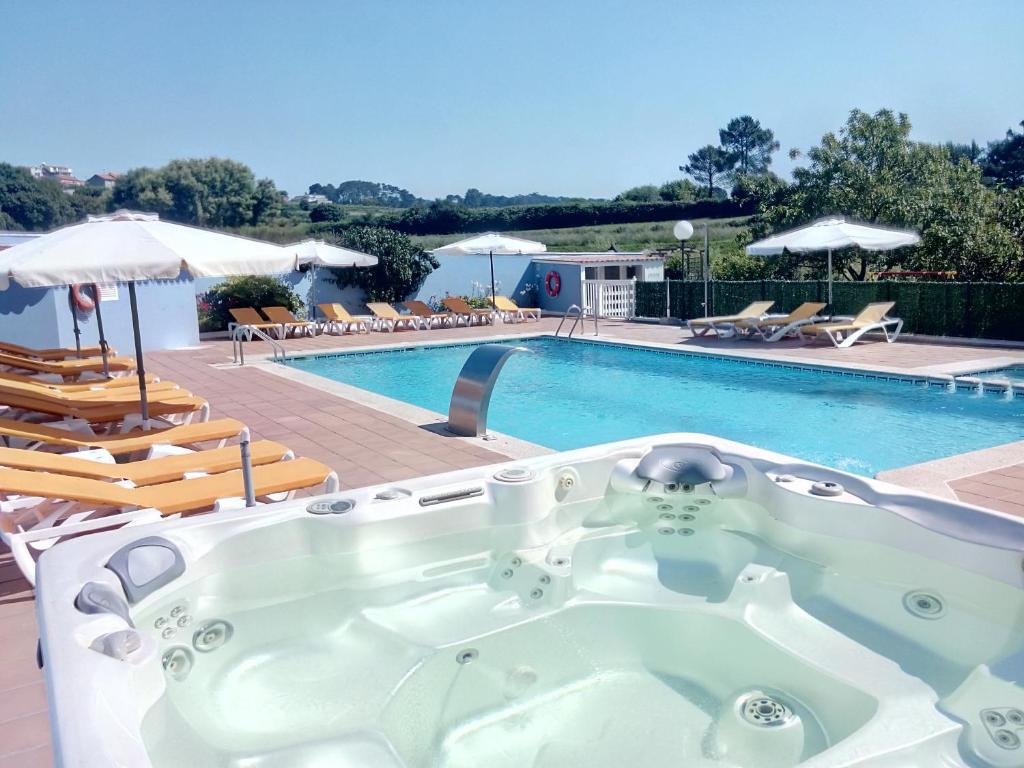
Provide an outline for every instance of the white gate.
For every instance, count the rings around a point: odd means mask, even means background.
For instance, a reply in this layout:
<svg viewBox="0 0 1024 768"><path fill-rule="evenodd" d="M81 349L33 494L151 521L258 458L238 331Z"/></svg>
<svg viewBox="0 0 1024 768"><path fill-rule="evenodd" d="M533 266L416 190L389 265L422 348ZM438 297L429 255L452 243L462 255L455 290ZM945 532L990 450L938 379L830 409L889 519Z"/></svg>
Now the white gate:
<svg viewBox="0 0 1024 768"><path fill-rule="evenodd" d="M583 280L583 306L584 314L591 316L596 315L600 317L623 319L632 319L635 314L635 280L630 278L625 280Z"/></svg>

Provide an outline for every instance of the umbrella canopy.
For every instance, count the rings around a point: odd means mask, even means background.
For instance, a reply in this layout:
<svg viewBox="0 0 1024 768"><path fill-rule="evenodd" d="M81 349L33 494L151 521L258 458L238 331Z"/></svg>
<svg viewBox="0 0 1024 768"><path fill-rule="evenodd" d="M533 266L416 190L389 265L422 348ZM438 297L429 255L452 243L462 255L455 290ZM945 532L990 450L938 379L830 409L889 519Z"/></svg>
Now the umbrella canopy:
<svg viewBox="0 0 1024 768"><path fill-rule="evenodd" d="M748 255L775 255L785 252L800 253L828 251L828 301L832 302L832 268L831 257L832 251L854 246L873 251L885 251L920 243L920 236L914 232L845 221L844 217L835 216L818 220L808 225L772 236L748 245L745 250Z"/></svg>
<svg viewBox="0 0 1024 768"><path fill-rule="evenodd" d="M285 246L285 249L295 254L297 266L309 265L333 268L356 267L368 267L376 265L378 261L377 257L368 254L329 244L323 241L311 239Z"/></svg>
<svg viewBox="0 0 1024 768"><path fill-rule="evenodd" d="M194 276L226 276L282 273L295 269L295 254L277 245L188 226L160 221L156 214L120 210L112 215L89 217L85 223L62 228L0 253L0 290L6 290L13 280L26 287L43 287L82 283L127 282L131 309L140 395L140 409L144 425L148 427L149 415L135 282L139 280L176 279L184 268ZM254 503L248 438L241 441L243 483L247 506Z"/></svg>
<svg viewBox="0 0 1024 768"><path fill-rule="evenodd" d="M497 254L530 254L546 252L546 246L542 243L496 233L486 233L449 244L433 250L433 255L474 255Z"/></svg>
<svg viewBox="0 0 1024 768"><path fill-rule="evenodd" d="M160 220L156 214L120 211L110 215L90 217L85 223L68 226L0 252L0 290L6 289L12 279L24 287L40 287L84 283L106 283L156 279L175 279L184 268L197 277L282 273L295 269L295 255L277 245Z"/></svg>

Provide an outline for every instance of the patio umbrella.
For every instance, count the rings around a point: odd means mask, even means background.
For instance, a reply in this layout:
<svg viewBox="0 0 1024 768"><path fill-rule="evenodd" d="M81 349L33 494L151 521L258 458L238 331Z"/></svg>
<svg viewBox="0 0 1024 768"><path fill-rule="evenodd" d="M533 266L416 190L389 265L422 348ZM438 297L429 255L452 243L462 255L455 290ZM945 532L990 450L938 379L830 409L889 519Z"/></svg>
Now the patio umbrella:
<svg viewBox="0 0 1024 768"><path fill-rule="evenodd" d="M785 252L800 253L828 251L828 303L832 305L832 251L854 246L873 251L885 251L920 243L920 236L915 232L850 222L840 215L821 219L808 225L772 236L748 245L745 252L749 255L775 255Z"/></svg>
<svg viewBox="0 0 1024 768"><path fill-rule="evenodd" d="M127 283L131 310L142 418L145 426L150 422L136 292L136 280L176 279L184 269L196 277L269 274L287 272L295 268L295 255L277 245L160 220L156 214L122 210L107 216L90 216L85 223L68 226L0 252L0 290L6 290L12 281L26 287L45 287L84 283ZM251 483L246 481L247 503L251 500ZM243 465L247 447L243 445Z"/></svg>
<svg viewBox="0 0 1024 768"><path fill-rule="evenodd" d="M316 297L317 271L319 267L337 268L362 267L375 266L378 262L378 258L369 254L329 244L323 241L311 239L282 247L295 254L296 260L295 268L307 265L311 267L313 274L312 280L313 312L315 317Z"/></svg>
<svg viewBox="0 0 1024 768"><path fill-rule="evenodd" d="M533 254L546 252L546 246L540 242L491 232L461 240L432 250L433 255L479 255L488 254L490 260L492 306L495 299L494 254Z"/></svg>

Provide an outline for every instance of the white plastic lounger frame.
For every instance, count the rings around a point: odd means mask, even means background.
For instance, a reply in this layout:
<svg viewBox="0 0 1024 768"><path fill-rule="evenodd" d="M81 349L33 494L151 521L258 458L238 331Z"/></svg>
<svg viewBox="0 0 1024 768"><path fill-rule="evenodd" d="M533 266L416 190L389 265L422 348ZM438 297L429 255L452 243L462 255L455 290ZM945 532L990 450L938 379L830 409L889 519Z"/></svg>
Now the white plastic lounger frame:
<svg viewBox="0 0 1024 768"><path fill-rule="evenodd" d="M0 501L0 540L8 546L17 565L28 582L35 587L36 559L33 553L47 550L64 538L108 529L182 517L180 513L164 514L155 508L115 509L94 508L72 501L51 504L42 516L33 510L46 500L34 497L16 497ZM245 500L240 497L228 497L215 500L212 512L245 509ZM323 482L323 493L328 494L338 493L340 483L337 473L331 472ZM268 495L268 499L274 502L288 500L294 497L296 489ZM117 484L133 488L130 482L125 481Z"/></svg>
<svg viewBox="0 0 1024 768"><path fill-rule="evenodd" d="M884 318L876 323L868 324L851 332L844 338L843 331L833 331L826 327L821 328L820 333L826 335L836 348L848 348L868 332L881 331L887 343L892 343L897 340L902 330L903 322L902 318ZM811 338L804 335L800 328L797 332L801 340L810 342ZM835 324L840 324L844 320L849 318L838 318ZM890 330L894 325L894 330Z"/></svg>
<svg viewBox="0 0 1024 768"><path fill-rule="evenodd" d="M762 319L762 325L749 327L749 335L756 335L766 342L770 343L779 341L786 337L795 333L802 327L806 325L825 322L826 318L818 315L808 318L793 321L784 325L771 325L773 317L769 315ZM780 315L778 319L782 320L789 315Z"/></svg>

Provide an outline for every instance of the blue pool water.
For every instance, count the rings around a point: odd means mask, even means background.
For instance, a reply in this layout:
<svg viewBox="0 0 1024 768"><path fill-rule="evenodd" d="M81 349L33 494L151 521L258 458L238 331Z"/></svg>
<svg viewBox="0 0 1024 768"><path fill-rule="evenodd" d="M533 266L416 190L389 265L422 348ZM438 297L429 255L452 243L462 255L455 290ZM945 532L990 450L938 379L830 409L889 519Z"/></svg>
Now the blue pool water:
<svg viewBox="0 0 1024 768"><path fill-rule="evenodd" d="M982 380L997 380L1009 379L1012 384L1024 384L1024 364L1014 364L1003 368L987 370L973 374L968 374L976 377Z"/></svg>
<svg viewBox="0 0 1024 768"><path fill-rule="evenodd" d="M1024 439L1024 400L974 395L904 382L845 376L805 369L761 366L741 361L686 355L617 345L537 338L519 342L534 352L511 357L500 375L489 409L489 428L558 450L663 432L688 431L716 435L869 476L879 471ZM456 376L475 345L456 345L293 359L289 365L446 415Z"/></svg>

